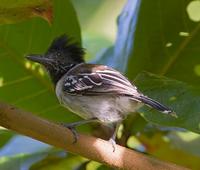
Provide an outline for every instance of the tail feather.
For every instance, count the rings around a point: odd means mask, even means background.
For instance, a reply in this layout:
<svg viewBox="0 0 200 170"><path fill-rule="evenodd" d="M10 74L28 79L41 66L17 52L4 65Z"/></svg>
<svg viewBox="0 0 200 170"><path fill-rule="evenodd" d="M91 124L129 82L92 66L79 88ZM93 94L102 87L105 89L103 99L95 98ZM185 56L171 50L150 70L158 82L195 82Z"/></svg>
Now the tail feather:
<svg viewBox="0 0 200 170"><path fill-rule="evenodd" d="M177 117L176 113L168 107L163 105L163 104L160 103L146 96L141 95L141 96L135 98L134 96L135 99L140 101L149 106L161 112L166 114L170 114L175 117Z"/></svg>

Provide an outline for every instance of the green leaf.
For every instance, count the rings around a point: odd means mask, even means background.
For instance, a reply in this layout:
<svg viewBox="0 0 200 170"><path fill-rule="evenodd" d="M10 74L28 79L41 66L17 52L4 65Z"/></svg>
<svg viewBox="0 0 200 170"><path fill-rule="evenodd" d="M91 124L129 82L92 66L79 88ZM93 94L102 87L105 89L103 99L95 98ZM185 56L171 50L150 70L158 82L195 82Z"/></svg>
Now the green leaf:
<svg viewBox="0 0 200 170"><path fill-rule="evenodd" d="M79 156L73 156L69 154L67 156L62 158L63 157L49 156L37 163L31 166L30 170L47 170L45 169L51 170L60 169L58 170L63 170L70 169L68 170L74 169L78 169L86 160L86 159Z"/></svg>
<svg viewBox="0 0 200 170"><path fill-rule="evenodd" d="M167 136L162 133L156 132L158 133L154 133L151 137L144 134L138 135L138 137L139 141L143 143L145 147L147 153L148 153L158 159L174 163L188 168L193 170L197 170L200 168L200 164L199 163L200 157L191 153L185 152L185 150L178 148L172 144L171 139ZM190 148L188 147L192 147L192 142L191 144L188 140L187 143L185 147Z"/></svg>
<svg viewBox="0 0 200 170"><path fill-rule="evenodd" d="M29 168L33 163L37 162L42 159L44 159L45 155L46 157L48 153L45 153L41 152L43 153L31 154L32 155L28 154L20 154L13 156L2 156L0 159L0 169L4 170L8 170L15 169L13 170L29 169Z"/></svg>
<svg viewBox="0 0 200 170"><path fill-rule="evenodd" d="M4 130L0 129L0 148L4 146L10 139L14 134L13 132L6 130Z"/></svg>
<svg viewBox="0 0 200 170"><path fill-rule="evenodd" d="M8 0L0 0L0 24L9 24L18 22L32 17L41 17L48 21L50 24L52 21L52 0L31 0L33 1L25 0L19 0L21 1L12 0L6 1Z"/></svg>
<svg viewBox="0 0 200 170"><path fill-rule="evenodd" d="M50 157L56 159L62 159L63 156L61 152L57 150L53 150L52 148L52 150L36 152L34 153L22 153L11 156L1 156L0 159L0 169L5 170L16 170L29 169L33 166L40 162L41 161L46 159ZM56 162L51 162L54 163Z"/></svg>
<svg viewBox="0 0 200 170"><path fill-rule="evenodd" d="M200 50L199 46L200 42L200 22L195 22L189 18L189 14L187 10L189 5L195 1L189 0L175 0L177 1L170 0L166 1L160 0L156 0L152 2L143 0L141 4L141 8L139 14L137 26L135 34L135 39L133 55L129 61L128 75L130 79L134 79L137 74L144 70L157 74L162 75L186 82L192 85L200 85L200 56L199 58Z"/></svg>
<svg viewBox="0 0 200 170"><path fill-rule="evenodd" d="M66 152L59 149L52 148L52 146L46 144L36 140L30 138L25 136L16 135L6 143L8 144L4 145L0 150L0 169L7 170L13 169L15 170L28 169L33 165L34 165L43 160L49 157L53 157L58 159L62 159L66 156Z"/></svg>
<svg viewBox="0 0 200 170"><path fill-rule="evenodd" d="M179 81L174 80L166 78L167 77L158 76L148 73L140 73L136 78L135 82L141 91L146 95L172 108L177 114L178 118L175 118L171 116L160 113L148 107L143 107L140 111L144 118L153 123L162 125L166 126L170 126L181 127L192 131L200 134L200 104L199 106L200 100L200 87L193 87Z"/></svg>
<svg viewBox="0 0 200 170"><path fill-rule="evenodd" d="M61 0L55 0L53 3L53 21L51 25L39 18L32 18L26 21L10 25L1 25L0 28L0 76L0 100L13 104L25 110L30 111L44 117L58 121L70 122L77 118L74 114L70 114L65 108L61 107L55 95L53 86L40 66L29 62L25 59L25 55L32 53L44 53L47 49L50 43L55 37L65 33L69 35L79 42L81 41L79 24L74 10L71 4L68 0L63 1Z"/></svg>
<svg viewBox="0 0 200 170"><path fill-rule="evenodd" d="M167 137L168 136L170 138L170 142L173 144L174 148L176 148L186 152L190 154L192 154L198 156L200 159L200 136L199 134L187 131L183 132L171 131L173 132L168 133Z"/></svg>

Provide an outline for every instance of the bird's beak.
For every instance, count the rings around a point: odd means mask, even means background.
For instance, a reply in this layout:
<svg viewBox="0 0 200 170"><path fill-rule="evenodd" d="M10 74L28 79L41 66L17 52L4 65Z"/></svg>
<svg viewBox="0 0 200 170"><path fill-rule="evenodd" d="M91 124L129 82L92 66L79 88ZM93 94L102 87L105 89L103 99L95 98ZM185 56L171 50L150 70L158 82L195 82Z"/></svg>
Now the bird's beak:
<svg viewBox="0 0 200 170"><path fill-rule="evenodd" d="M51 63L52 63L52 59L46 58L46 57L41 55L37 55L33 54L34 55L29 55L25 57L29 60L32 61L39 63L43 65L47 65Z"/></svg>

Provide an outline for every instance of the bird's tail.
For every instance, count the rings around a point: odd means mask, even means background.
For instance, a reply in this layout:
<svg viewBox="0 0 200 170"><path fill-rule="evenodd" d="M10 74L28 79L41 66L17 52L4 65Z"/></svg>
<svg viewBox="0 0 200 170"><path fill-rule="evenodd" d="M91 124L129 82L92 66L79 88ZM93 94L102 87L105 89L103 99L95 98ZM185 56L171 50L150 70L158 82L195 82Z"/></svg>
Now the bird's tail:
<svg viewBox="0 0 200 170"><path fill-rule="evenodd" d="M132 97L135 99L155 109L165 114L169 114L175 117L177 117L176 113L171 109L169 107L165 106L162 104L146 96L142 95L138 97Z"/></svg>

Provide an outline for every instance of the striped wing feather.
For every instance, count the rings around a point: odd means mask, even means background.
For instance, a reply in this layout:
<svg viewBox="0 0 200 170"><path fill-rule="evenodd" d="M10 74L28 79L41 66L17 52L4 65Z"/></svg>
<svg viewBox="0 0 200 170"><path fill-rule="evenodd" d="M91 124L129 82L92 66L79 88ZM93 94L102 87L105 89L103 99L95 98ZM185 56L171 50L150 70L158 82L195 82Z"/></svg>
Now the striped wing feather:
<svg viewBox="0 0 200 170"><path fill-rule="evenodd" d="M74 94L91 95L111 94L132 95L139 95L135 86L133 85L119 72L106 66L96 65L94 66L99 66L100 69L96 69L92 68L90 64L83 64L85 65L80 65L68 73L65 79L64 84L64 91L68 93ZM77 73L77 69L79 70ZM89 65L89 70L88 68Z"/></svg>

